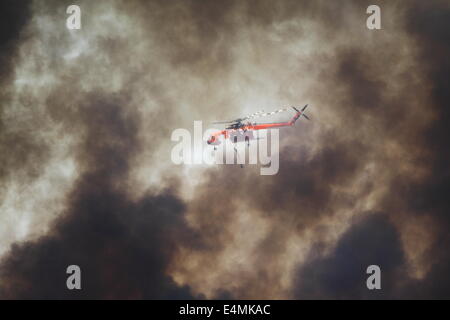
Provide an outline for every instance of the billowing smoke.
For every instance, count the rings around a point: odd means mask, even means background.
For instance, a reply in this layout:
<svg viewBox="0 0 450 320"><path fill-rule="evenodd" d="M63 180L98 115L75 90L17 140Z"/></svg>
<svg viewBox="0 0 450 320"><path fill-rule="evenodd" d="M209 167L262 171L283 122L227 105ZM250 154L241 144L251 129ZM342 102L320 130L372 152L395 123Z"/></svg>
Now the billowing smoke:
<svg viewBox="0 0 450 320"><path fill-rule="evenodd" d="M243 1L209 2L193 1L81 1L82 30L65 29L67 1L4 2L1 6L1 27L0 132L0 298L302 298L449 298L448 276L449 206L445 191L450 188L449 153L449 35L450 8L445 1L381 1L382 30L366 29L368 1ZM296 127L280 131L280 170L275 176L260 176L257 166L176 166L170 162L171 132L177 128L193 129L193 120L225 119L285 105L303 105L309 102L311 122L300 120ZM81 267L83 291L66 290L66 268L73 263ZM382 291L366 289L366 267L372 264L381 266Z"/></svg>
<svg viewBox="0 0 450 320"><path fill-rule="evenodd" d="M35 243L27 243L12 246L2 267L1 277L6 280L3 284L1 294L7 298L87 298L94 299L117 298L192 298L189 289L177 286L165 273L169 261L176 250L177 242L192 241L193 234L188 229L183 218L184 204L169 190L157 195L148 194L135 203L116 187L116 183L122 179L129 170L129 160L138 149L136 120L123 114L120 101L99 94L87 97L88 105L79 107L81 124L86 125L86 136L79 154L79 162L86 164L86 172L76 182L77 186L67 199L69 208L59 218L54 221L52 231ZM65 268L75 262L83 271L85 287L75 295L65 287ZM34 262L25 265L23 259ZM22 282L27 278L28 284ZM104 113L106 107L108 114Z"/></svg>

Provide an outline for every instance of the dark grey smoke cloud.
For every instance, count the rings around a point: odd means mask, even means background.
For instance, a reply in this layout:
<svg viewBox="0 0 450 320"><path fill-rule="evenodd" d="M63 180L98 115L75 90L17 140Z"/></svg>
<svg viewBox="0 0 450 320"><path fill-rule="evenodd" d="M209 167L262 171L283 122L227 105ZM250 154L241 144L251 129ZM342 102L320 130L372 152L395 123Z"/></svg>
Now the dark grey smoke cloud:
<svg viewBox="0 0 450 320"><path fill-rule="evenodd" d="M178 287L164 272L179 240L192 242L193 236L183 220L184 204L168 190L164 193L157 195L149 195L134 203L114 186L115 181L124 177L129 169L129 160L138 149L136 119L124 116L119 101L98 93L89 96L86 100L87 106L79 106L90 113L82 112L82 123L86 126L87 134L80 155L88 170L77 182L77 186L69 198L69 209L54 224L51 232L36 242L27 242L13 246L3 262L0 271L2 282L0 295L4 298L35 299L69 299L73 298L96 299L189 299L194 297L188 287ZM65 285L65 269L72 264L80 265L83 277L83 286L81 291L68 291Z"/></svg>
<svg viewBox="0 0 450 320"><path fill-rule="evenodd" d="M27 36L24 32L23 28L31 18L30 1L3 1L0 5L0 99L1 103L0 108L0 116L2 115L4 106L10 103L10 95L8 91L9 83L14 70L14 62L21 40ZM35 144L26 132L11 133L6 131L3 117L0 117L0 155L0 178L9 174L16 169L27 167L31 172L30 163L34 160L39 160L43 155L40 146Z"/></svg>
<svg viewBox="0 0 450 320"><path fill-rule="evenodd" d="M344 298L423 299L448 299L450 295L450 288L446 271L449 266L449 256L444 245L449 242L448 226L450 221L448 215L450 208L446 194L449 187L449 176L448 167L449 157L448 148L449 124L448 107L450 87L447 74L450 70L448 59L449 47L449 21L450 8L442 2L431 3L414 5L406 10L406 29L419 50L420 68L424 75L424 85L431 86L431 94L427 102L423 107L424 112L437 114L435 120L415 141L424 145L424 149L429 151L428 157L420 157L420 165L430 169L430 173L424 180L412 182L408 177L395 179L389 185L393 195L385 198L387 210L392 211L391 216L395 215L395 211L404 210L408 212L407 219L416 216L430 215L437 221L436 238L426 254L432 265L430 270L424 279L414 281L405 276L407 268L399 241L399 235L385 215L376 215L361 222L355 222L354 226L344 234L333 252L325 258L311 258L311 262L302 267L299 272L295 296L299 298L315 298L340 299ZM342 70L341 79L351 80L353 99L368 99L378 110L385 101L380 101L374 90L384 90L383 85L368 84L366 78L354 73L359 59L352 59L352 64L344 63L350 69ZM376 261L382 267L385 286L381 292L369 292L363 287L365 279L361 270L372 262ZM393 119L401 119L401 115L396 114ZM366 103L355 103L355 105L369 105Z"/></svg>
<svg viewBox="0 0 450 320"><path fill-rule="evenodd" d="M4 1L1 5L1 28L0 39L1 53L0 58L2 68L1 73L3 81L7 80L13 66L11 60L16 52L18 44L20 43L22 27L27 23L31 15L30 9L29 7L30 1Z"/></svg>
<svg viewBox="0 0 450 320"><path fill-rule="evenodd" d="M395 285L402 280L401 268L405 268L403 255L398 233L395 228L389 221L387 216L379 213L372 214L356 222L342 237L331 254L323 258L313 256L309 258L310 262L301 267L298 273L298 282L295 288L295 296L300 299L353 299L358 298L369 299L380 298L387 299L397 298L393 293ZM378 265L382 272L382 290L367 290L366 283L367 276L366 269L373 264Z"/></svg>

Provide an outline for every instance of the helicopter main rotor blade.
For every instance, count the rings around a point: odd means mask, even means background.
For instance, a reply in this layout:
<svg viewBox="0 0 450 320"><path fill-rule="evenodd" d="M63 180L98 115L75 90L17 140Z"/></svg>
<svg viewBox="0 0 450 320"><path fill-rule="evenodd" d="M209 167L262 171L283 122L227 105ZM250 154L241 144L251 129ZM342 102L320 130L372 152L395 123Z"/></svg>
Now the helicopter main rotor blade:
<svg viewBox="0 0 450 320"><path fill-rule="evenodd" d="M256 118L268 116L278 113L284 112L288 110L289 108L287 107L285 108L276 110L271 112L265 113L256 114L255 116L251 117L252 118Z"/></svg>
<svg viewBox="0 0 450 320"><path fill-rule="evenodd" d="M232 123L236 122L237 123L250 118L259 114L263 112L264 112L264 110L260 110L248 116L242 117L243 118L238 118L233 120L223 121L216 121L210 122L213 124L223 124Z"/></svg>
<svg viewBox="0 0 450 320"><path fill-rule="evenodd" d="M215 124L220 124L235 123L239 123L245 120L256 118L264 117L268 116L287 111L290 108L288 107L280 109L274 111L265 113L264 110L261 110L254 113L250 115L240 118L234 120L224 121L215 121L211 123Z"/></svg>
<svg viewBox="0 0 450 320"><path fill-rule="evenodd" d="M242 118L242 120L244 120L249 119L258 115L265 112L263 111L265 110L262 110L258 111L250 115L248 115Z"/></svg>
<svg viewBox="0 0 450 320"><path fill-rule="evenodd" d="M218 121L210 122L213 124L223 124L237 122L237 120L230 120L228 121Z"/></svg>

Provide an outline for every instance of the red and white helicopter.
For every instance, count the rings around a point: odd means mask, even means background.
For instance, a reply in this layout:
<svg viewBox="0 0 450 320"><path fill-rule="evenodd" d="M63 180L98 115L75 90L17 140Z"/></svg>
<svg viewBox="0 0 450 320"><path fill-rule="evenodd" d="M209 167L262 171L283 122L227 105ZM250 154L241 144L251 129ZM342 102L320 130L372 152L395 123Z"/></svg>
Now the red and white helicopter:
<svg viewBox="0 0 450 320"><path fill-rule="evenodd" d="M311 120L304 113L308 105L307 103L300 111L296 107L292 106L296 113L289 122L261 123L253 123L249 121L245 122L245 121L250 119L268 116L278 113L287 111L289 107L266 113L260 111L248 116L228 121L215 121L214 124L229 124L225 129L213 133L207 141L208 144L214 146L221 144L219 137L223 135L225 139L229 139L234 143L242 141L246 141L248 145L250 140L254 139L252 132L257 130L293 126L298 119L302 116L309 120Z"/></svg>

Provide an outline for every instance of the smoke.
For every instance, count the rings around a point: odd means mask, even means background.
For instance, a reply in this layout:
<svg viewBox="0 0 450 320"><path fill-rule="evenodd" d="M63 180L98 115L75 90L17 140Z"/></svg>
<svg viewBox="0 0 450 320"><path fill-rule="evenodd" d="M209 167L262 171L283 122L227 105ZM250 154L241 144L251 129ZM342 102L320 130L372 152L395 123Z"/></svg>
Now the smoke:
<svg viewBox="0 0 450 320"><path fill-rule="evenodd" d="M1 278L8 280L2 287L1 295L6 298L32 299L37 297L54 299L65 298L85 298L94 299L117 298L180 298L187 299L193 297L187 287L178 287L164 272L178 241L192 241L192 236L183 219L184 205L170 190L156 195L149 194L137 202L130 201L115 185L129 169L129 160L138 148L136 137L136 120L123 114L120 101L99 95L86 97L90 105L80 106L82 123L86 126L86 136L79 155L80 160L87 168L85 174L77 180L76 187L69 197L69 209L53 223L52 231L37 242L28 242L13 246L8 254L2 267ZM83 281L85 285L80 292L71 293L65 286L65 268L75 262L83 271ZM23 264L24 260L32 263ZM105 115L105 108L109 113Z"/></svg>
<svg viewBox="0 0 450 320"><path fill-rule="evenodd" d="M400 297L392 294L393 288L404 279L400 270L404 265L404 258L398 233L389 221L386 216L379 213L374 213L362 219L357 219L351 228L341 237L332 253L324 256L320 253L320 246L310 253L315 256L308 257L309 261L302 266L297 274L298 282L295 288L295 296L301 299L351 299L357 297L365 299L376 298L396 298ZM367 276L366 268L376 262L382 271L382 290L367 290L366 283Z"/></svg>
<svg viewBox="0 0 450 320"><path fill-rule="evenodd" d="M4 298L141 298L395 298L444 298L449 297L447 244L449 168L448 136L449 6L443 1L419 2L381 1L382 30L366 29L368 1L248 1L206 2L194 1L81 1L82 30L65 29L67 3L52 1L0 5L8 27L1 30L0 183L0 296ZM312 122L299 121L296 127L280 131L280 169L276 176L261 176L255 166L176 166L169 161L171 148L170 133L177 128L193 129L193 120L213 121L289 105L308 104ZM366 269L369 264L379 264L382 271L382 292L369 292L365 286ZM82 269L82 292L65 289L66 268L75 263Z"/></svg>

